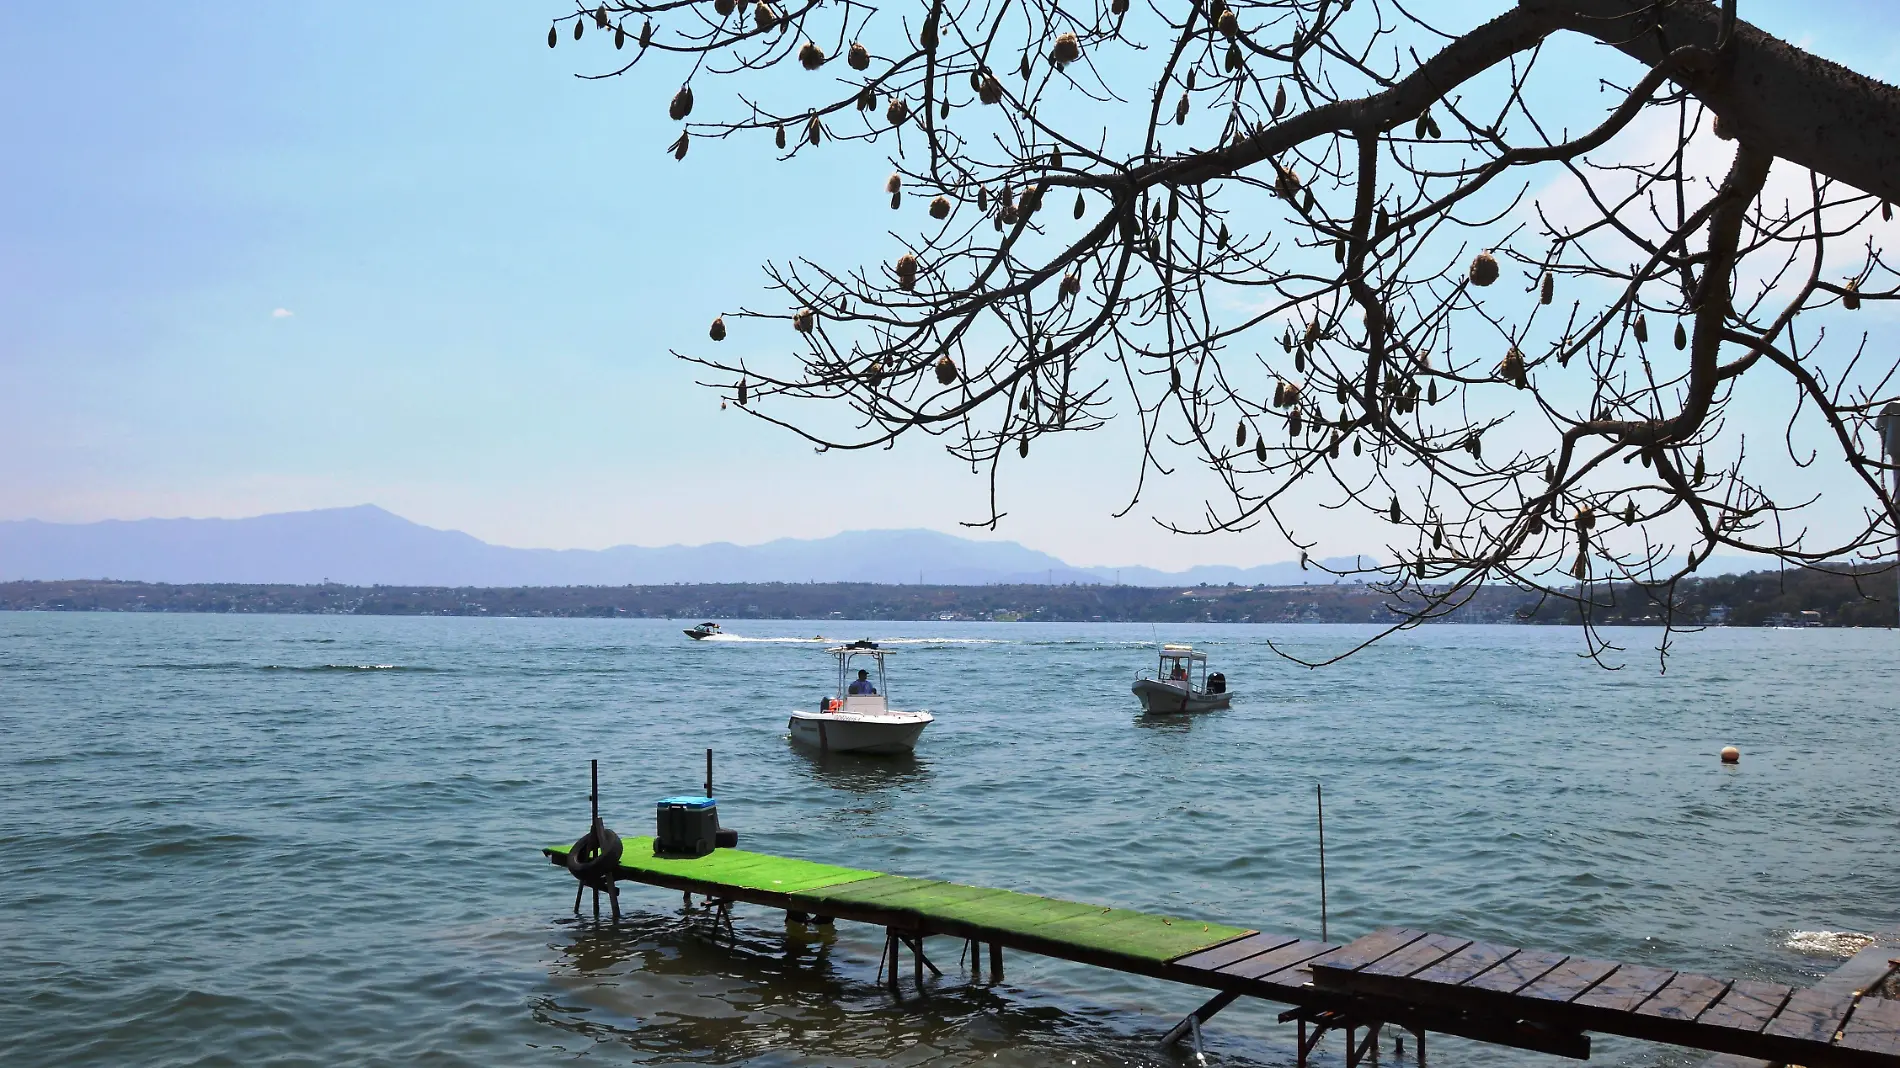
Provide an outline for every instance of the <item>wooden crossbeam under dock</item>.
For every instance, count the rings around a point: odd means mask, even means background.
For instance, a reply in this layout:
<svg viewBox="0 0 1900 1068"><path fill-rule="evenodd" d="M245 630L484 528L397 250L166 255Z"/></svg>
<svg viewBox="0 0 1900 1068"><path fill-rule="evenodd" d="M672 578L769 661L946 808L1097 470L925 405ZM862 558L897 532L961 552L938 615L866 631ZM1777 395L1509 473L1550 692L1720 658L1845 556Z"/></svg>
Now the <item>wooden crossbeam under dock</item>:
<svg viewBox="0 0 1900 1068"><path fill-rule="evenodd" d="M616 878L717 898L880 925L908 940L942 934L992 946L992 972L1000 968L998 946L1222 991L1195 1016L1198 1024L1241 995L1290 1005L1304 1026L1397 1027L1418 1034L1429 1031L1581 1059L1589 1056L1589 1031L1816 1068L1900 1068L1900 1002L1853 992L1808 990L1506 946L1419 930L1389 927L1342 945L1203 921L824 864L739 850L719 850L699 858L654 857L651 838L626 838ZM564 865L568 846L543 849L552 864Z"/></svg>

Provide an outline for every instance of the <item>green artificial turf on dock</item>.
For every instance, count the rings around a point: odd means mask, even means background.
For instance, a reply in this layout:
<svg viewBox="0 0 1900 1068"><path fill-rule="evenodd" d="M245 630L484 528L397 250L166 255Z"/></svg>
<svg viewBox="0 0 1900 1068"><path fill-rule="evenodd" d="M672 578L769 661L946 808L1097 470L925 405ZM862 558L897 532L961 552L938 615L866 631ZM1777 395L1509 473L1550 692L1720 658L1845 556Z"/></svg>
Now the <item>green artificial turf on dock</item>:
<svg viewBox="0 0 1900 1068"><path fill-rule="evenodd" d="M1254 932L1244 928L989 888L885 874L739 850L720 849L697 859L653 857L651 837L625 838L618 876L627 881L651 881L653 876L693 881L715 887L788 895L790 907L819 914L871 910L913 920L918 927L951 923L978 935L1004 935L1158 963L1166 962ZM545 849L550 857L566 857L568 846Z"/></svg>

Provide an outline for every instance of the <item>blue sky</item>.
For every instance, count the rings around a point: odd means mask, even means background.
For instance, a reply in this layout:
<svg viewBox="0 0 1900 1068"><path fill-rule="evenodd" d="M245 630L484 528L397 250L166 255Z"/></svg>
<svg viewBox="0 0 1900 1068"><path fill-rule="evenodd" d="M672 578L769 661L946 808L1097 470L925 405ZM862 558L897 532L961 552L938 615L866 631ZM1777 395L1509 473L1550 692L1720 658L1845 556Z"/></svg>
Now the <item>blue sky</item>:
<svg viewBox="0 0 1900 1068"><path fill-rule="evenodd" d="M337 3L314 5L165 4L5 5L0 16L0 334L0 519L252 514L371 501L416 520L519 546L594 546L818 536L845 529L921 526L947 530L984 514L986 486L925 441L887 453L822 456L720 407L665 350L700 345L712 313L759 299L762 261L795 253L844 263L866 258L892 221L881 202L882 160L840 151L773 168L758 150L701 143L682 164L663 153L675 130L663 114L673 86L651 77L590 84L571 77L607 52L543 45L551 3ZM1125 429L1039 447L1036 462L1011 468L1000 534L1084 564L1258 563L1294 554L1268 534L1189 540L1160 532L1150 515L1194 506L1193 487L1163 488L1149 508L1112 520L1131 485L1132 449ZM1898 80L1896 36L1882 4L1744 3L1744 17L1884 80ZM1316 517L1330 552L1378 551L1351 526ZM1474 7L1437 5L1448 22ZM754 335L727 344L776 344Z"/></svg>

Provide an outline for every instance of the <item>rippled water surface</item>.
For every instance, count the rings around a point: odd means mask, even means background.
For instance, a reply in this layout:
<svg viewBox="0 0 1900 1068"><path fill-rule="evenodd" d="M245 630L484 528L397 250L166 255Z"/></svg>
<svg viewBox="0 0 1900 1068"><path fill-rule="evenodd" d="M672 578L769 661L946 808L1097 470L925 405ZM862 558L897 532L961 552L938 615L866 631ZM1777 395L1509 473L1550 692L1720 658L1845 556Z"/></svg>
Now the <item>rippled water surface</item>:
<svg viewBox="0 0 1900 1068"><path fill-rule="evenodd" d="M588 757L601 758L605 815L623 832L646 833L654 797L698 790L705 747L715 748L722 818L752 849L1315 935L1320 925L1313 784L1325 784L1330 933L1337 939L1393 923L1602 956L1804 984L1832 968L1855 935L1888 930L1898 906L1895 634L1870 631L1717 631L1685 638L1660 678L1645 633L1628 631L1629 667L1610 673L1578 660L1575 631L1446 625L1399 637L1341 666L1313 673L1275 658L1269 638L1313 653L1359 637L1348 627L828 623L833 637L913 638L893 660L894 704L937 713L915 761L817 759L787 744L784 717L829 684L829 661L811 641L689 642L661 621L0 614L0 1064L546 1064L1177 1065L1193 1058L1156 1050L1158 1036L1201 999L1195 990L1014 954L1002 985L970 987L948 939L934 944L946 977L898 1001L875 982L881 931L847 924L822 938L748 905L725 936L668 892L632 887L619 927L572 915L573 883L535 851L585 829ZM1231 711L1190 718L1141 716L1126 688L1157 638L1204 643L1240 695ZM1290 1065L1292 1037L1271 1006L1241 1004L1207 1029L1211 1064ZM1433 1062L1503 1066L1544 1058L1445 1040ZM1686 1055L1609 1039L1597 1059L1618 1064L1690 1063ZM815 623L740 623L748 638L811 637ZM1722 744L1743 749L1738 769L1717 764Z"/></svg>

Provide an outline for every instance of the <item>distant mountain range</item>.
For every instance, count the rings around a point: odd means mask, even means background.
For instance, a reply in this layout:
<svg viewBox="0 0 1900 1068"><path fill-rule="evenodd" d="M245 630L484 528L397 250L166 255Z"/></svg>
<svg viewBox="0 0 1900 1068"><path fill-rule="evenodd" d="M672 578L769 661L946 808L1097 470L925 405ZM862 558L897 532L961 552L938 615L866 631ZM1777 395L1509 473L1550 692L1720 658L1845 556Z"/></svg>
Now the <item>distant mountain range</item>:
<svg viewBox="0 0 1900 1068"><path fill-rule="evenodd" d="M356 585L457 586L542 586L760 582L862 582L892 584L979 585L997 583L1116 583L1137 586L1332 583L1331 575L1290 562L1253 567L1200 566L1176 573L1143 567L1077 567L1014 542L974 540L927 530L853 531L815 540L782 539L759 545L621 546L600 550L523 549L491 545L465 533L424 527L372 505L230 519L155 519L66 524L29 520L0 522L0 580L110 579L175 583L342 583ZM1333 567L1353 567L1355 557L1324 560Z"/></svg>

